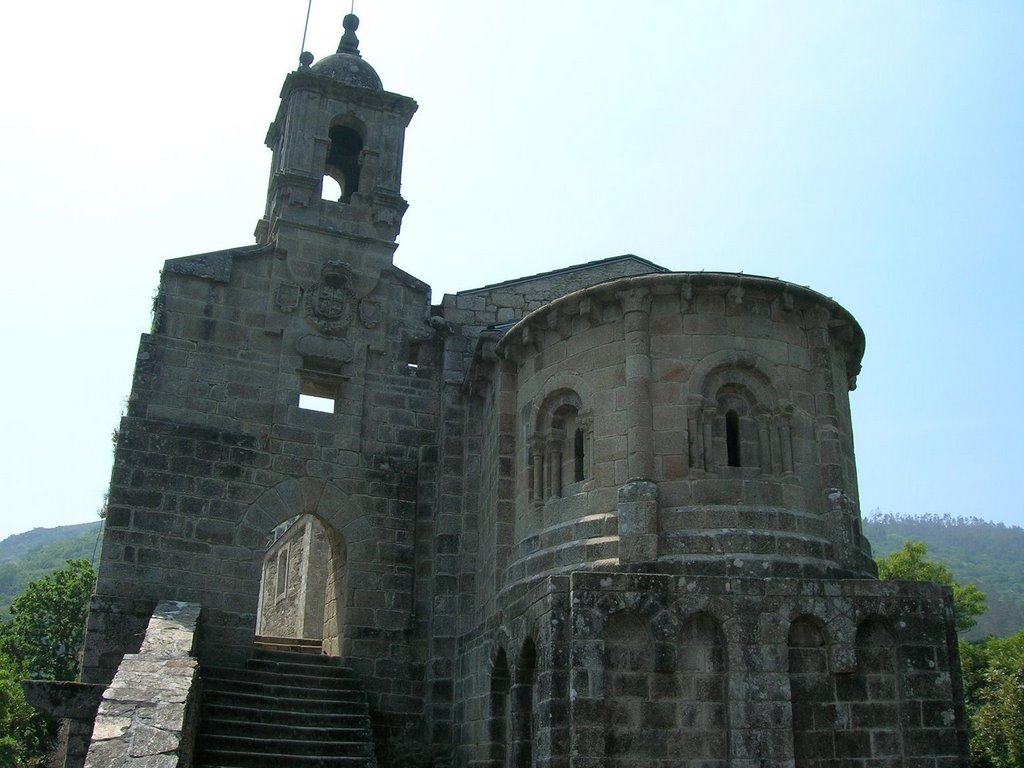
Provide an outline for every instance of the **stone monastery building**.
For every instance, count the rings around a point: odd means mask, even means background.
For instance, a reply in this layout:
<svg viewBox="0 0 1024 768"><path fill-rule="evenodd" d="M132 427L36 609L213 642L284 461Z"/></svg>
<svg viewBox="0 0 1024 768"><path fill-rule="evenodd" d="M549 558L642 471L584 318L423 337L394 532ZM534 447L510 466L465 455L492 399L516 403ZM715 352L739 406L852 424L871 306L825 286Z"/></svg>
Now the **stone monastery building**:
<svg viewBox="0 0 1024 768"><path fill-rule="evenodd" d="M267 204L252 246L170 260L163 269L152 330L142 337L127 415L120 427L96 592L90 607L82 682L102 696L90 746L91 714L73 727L69 764L194 765L302 765L779 768L949 768L966 765L966 733L950 594L934 584L881 582L861 528L849 398L865 347L862 330L844 307L812 290L776 279L715 272L671 272L636 256L614 257L448 295L432 305L429 287L392 263L406 202L400 194L404 135L418 105L386 89L357 49L355 16L347 16L340 51L314 64L310 55L286 78L267 142L273 154ZM187 694L163 700L154 694L180 676ZM323 200L323 184L334 181L341 197ZM156 683L130 683L157 668ZM153 715L174 710L177 726Z"/></svg>

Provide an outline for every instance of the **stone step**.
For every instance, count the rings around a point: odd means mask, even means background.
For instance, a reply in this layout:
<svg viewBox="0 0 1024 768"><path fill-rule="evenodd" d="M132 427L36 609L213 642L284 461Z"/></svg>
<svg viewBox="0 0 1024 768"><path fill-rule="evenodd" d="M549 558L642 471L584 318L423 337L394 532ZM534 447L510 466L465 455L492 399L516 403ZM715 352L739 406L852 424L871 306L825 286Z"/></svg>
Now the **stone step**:
<svg viewBox="0 0 1024 768"><path fill-rule="evenodd" d="M297 757L324 756L371 757L373 748L368 739L368 734L364 734L362 740L352 741L335 741L280 738L260 738L252 736L207 735L203 743L203 750L209 753L225 754L230 752L241 753L275 753Z"/></svg>
<svg viewBox="0 0 1024 768"><path fill-rule="evenodd" d="M243 692L214 690L204 691L203 700L212 704L232 704L251 709L263 708L305 712L317 712L329 708L334 711L347 712L350 707L365 707L365 697L360 691L345 691L330 698L311 698L303 695L303 691L293 691L287 696L264 691Z"/></svg>
<svg viewBox="0 0 1024 768"><path fill-rule="evenodd" d="M346 670L346 674L337 674L332 670L324 674L300 674L264 669L257 671L260 679L272 685L331 689L364 690L363 683ZM228 685L234 682L250 682L257 679L254 675L254 669L232 668L218 668L214 670L205 670L202 677L207 684ZM314 667L309 671L317 671Z"/></svg>
<svg viewBox="0 0 1024 768"><path fill-rule="evenodd" d="M315 640L299 638L291 638L268 636L256 636L254 646L258 649L279 650L316 655L323 655L323 645L322 640Z"/></svg>
<svg viewBox="0 0 1024 768"><path fill-rule="evenodd" d="M344 667L314 663L308 664L301 663L295 660L284 660L255 658L247 662L246 671L255 672L254 671L317 677L343 678L354 679L354 673L349 669ZM295 654L292 656L301 658L302 654ZM318 658L310 655L310 659Z"/></svg>
<svg viewBox="0 0 1024 768"><path fill-rule="evenodd" d="M372 757L353 756L288 755L276 752L258 753L260 752L209 751L201 753L200 762L195 764L196 768L349 768L373 768L376 764Z"/></svg>
<svg viewBox="0 0 1024 768"><path fill-rule="evenodd" d="M361 705L357 711L326 711L321 708L315 711L259 708L251 708L232 703L225 704L207 703L203 710L210 721L236 721L254 724L275 724L289 726L303 726L329 728L361 728L366 721L367 713Z"/></svg>
<svg viewBox="0 0 1024 768"><path fill-rule="evenodd" d="M205 684L209 690L221 693L261 694L279 696L285 698L303 697L319 701L353 701L360 700L364 697L363 690L345 680L342 685L310 685L296 684L275 678L267 679L250 678L242 679L204 678Z"/></svg>
<svg viewBox="0 0 1024 768"><path fill-rule="evenodd" d="M278 649L256 647L254 651L253 659L298 663L304 665L316 665L328 667L341 667L338 657L337 657Z"/></svg>
<svg viewBox="0 0 1024 768"><path fill-rule="evenodd" d="M252 737L262 739L341 742L365 742L369 735L364 726L366 717L353 717L349 726L312 724L306 719L289 722L255 722L244 716L244 712L235 710L226 712L220 718L211 713L207 719L209 732L221 737Z"/></svg>

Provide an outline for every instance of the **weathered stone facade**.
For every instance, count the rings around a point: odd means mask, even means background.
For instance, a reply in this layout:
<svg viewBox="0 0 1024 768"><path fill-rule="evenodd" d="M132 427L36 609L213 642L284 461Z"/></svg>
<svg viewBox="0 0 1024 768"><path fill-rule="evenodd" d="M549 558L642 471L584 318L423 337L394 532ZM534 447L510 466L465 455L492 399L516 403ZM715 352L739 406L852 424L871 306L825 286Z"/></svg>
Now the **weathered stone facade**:
<svg viewBox="0 0 1024 768"><path fill-rule="evenodd" d="M97 589L90 612L82 681L107 685L124 654L136 653L156 602L171 600L200 604L199 664L241 662L251 654L256 634L315 635L365 681L379 753L402 734L433 743L460 765L615 766L963 766L967 751L950 595L934 585L879 582L860 523L849 399L865 344L857 322L830 298L777 279L709 272L672 273L633 255L613 258L451 295L432 306L429 288L391 263L405 204L399 192L404 133L417 105L386 90L355 49L349 19L341 53L288 75L267 141L274 155L266 211L257 228L257 245L168 261L161 279L152 331L142 338L127 415L120 426ZM291 519L316 520L301 556L306 599L276 613L291 532L275 540L274 532ZM341 200L321 199L325 176L340 183ZM329 413L304 407L310 395Z"/></svg>

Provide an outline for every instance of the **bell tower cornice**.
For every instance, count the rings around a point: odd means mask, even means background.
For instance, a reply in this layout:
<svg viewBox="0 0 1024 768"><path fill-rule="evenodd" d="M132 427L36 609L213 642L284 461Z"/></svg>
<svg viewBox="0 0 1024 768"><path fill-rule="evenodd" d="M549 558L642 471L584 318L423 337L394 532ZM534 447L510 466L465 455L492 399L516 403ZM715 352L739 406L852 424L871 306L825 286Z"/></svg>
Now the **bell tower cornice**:
<svg viewBox="0 0 1024 768"><path fill-rule="evenodd" d="M266 142L268 148L274 149L274 132L281 124L287 112L287 102L296 91L312 91L334 100L350 102L352 105L367 108L383 108L404 118L403 127L407 127L418 108L417 102L410 97L387 91L371 91L367 89L336 82L316 75L307 67L302 67L289 73L286 77L279 94L281 101L273 123L269 127Z"/></svg>

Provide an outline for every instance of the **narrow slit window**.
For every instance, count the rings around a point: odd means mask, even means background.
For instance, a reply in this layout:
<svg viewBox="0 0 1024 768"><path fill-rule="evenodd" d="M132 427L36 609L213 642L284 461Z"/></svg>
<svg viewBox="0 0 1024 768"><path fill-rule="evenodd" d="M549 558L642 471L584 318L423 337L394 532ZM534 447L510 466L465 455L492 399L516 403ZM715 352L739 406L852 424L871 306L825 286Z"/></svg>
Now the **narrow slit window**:
<svg viewBox="0 0 1024 768"><path fill-rule="evenodd" d="M420 359L422 343L415 341L410 341L408 347L406 370L411 373L416 372L420 367Z"/></svg>
<svg viewBox="0 0 1024 768"><path fill-rule="evenodd" d="M579 482L585 479L585 437L583 429L579 428L575 430L574 439L574 481Z"/></svg>
<svg viewBox="0 0 1024 768"><path fill-rule="evenodd" d="M727 464L731 467L738 467L742 466L741 460L739 418L736 410L730 410L725 414L727 458Z"/></svg>
<svg viewBox="0 0 1024 768"><path fill-rule="evenodd" d="M278 553L277 563L276 586L276 599L281 600L286 596L288 585L288 556L287 549L283 549Z"/></svg>
<svg viewBox="0 0 1024 768"><path fill-rule="evenodd" d="M533 501L535 497L534 484L534 465L533 454L532 451L527 453L527 482L528 500Z"/></svg>

